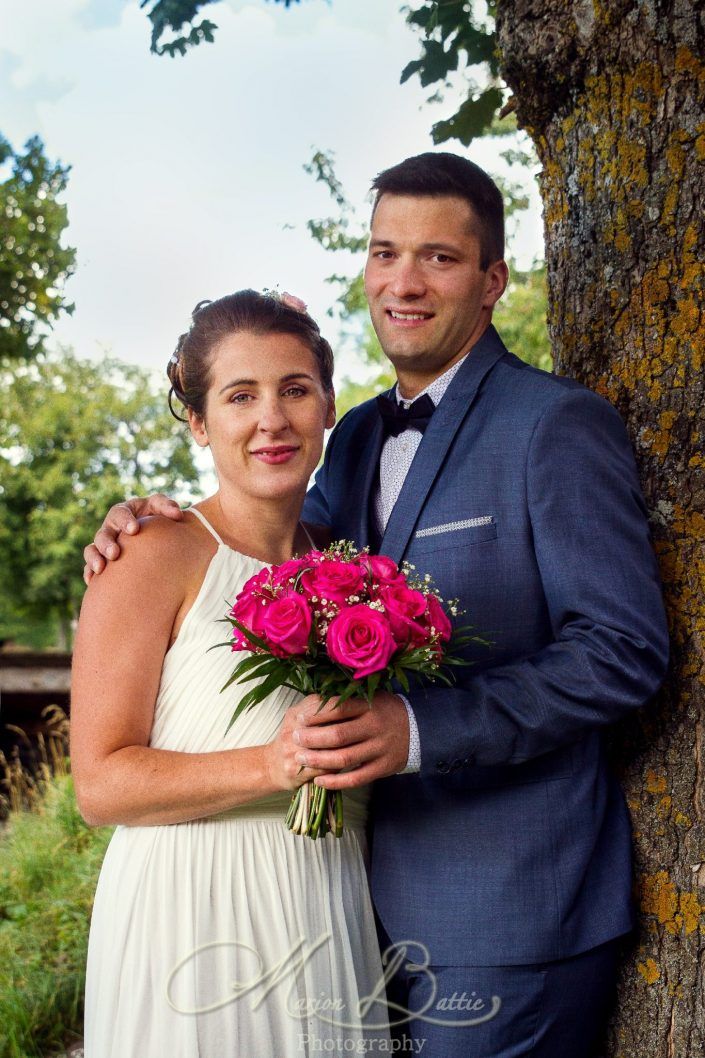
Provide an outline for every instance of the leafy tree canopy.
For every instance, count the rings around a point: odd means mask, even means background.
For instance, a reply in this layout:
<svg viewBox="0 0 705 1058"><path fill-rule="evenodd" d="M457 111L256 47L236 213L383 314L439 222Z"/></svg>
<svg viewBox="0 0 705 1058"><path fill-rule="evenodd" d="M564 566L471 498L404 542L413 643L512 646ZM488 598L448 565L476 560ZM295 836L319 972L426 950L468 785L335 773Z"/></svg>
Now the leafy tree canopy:
<svg viewBox="0 0 705 1058"><path fill-rule="evenodd" d="M217 25L206 18L199 22L194 21L201 8L220 0L141 0L140 6L147 9L148 16L152 24L151 51L157 55L167 54L172 57L185 55L188 49L203 42L212 43ZM301 0L273 0L287 7ZM175 34L171 39L162 43L163 36L170 32Z"/></svg>
<svg viewBox="0 0 705 1058"><path fill-rule="evenodd" d="M86 528L98 524L107 508L127 495L162 491L182 495L198 482L187 431L168 414L164 387L156 388L148 371L109 358L96 362L82 360L66 349L57 355L42 355L30 363L0 372L4 401L0 432L0 599L1 635L15 635L24 621L60 619L67 627L82 597L83 546L88 542Z"/></svg>
<svg viewBox="0 0 705 1058"><path fill-rule="evenodd" d="M442 103L445 90L451 87L450 76L457 74L464 79L467 86L466 97L453 115L434 124L431 130L432 139L438 144L455 138L466 146L474 139L490 130L503 103L506 92L499 71L499 56L494 25L497 0L489 0L483 5L474 0L424 0L420 5L407 9L407 23L422 35L421 56L406 66L401 75L402 84L414 75L418 76L423 87L439 86L428 101L432 103Z"/></svg>
<svg viewBox="0 0 705 1058"><path fill-rule="evenodd" d="M466 96L455 113L433 125L431 132L435 144L455 139L466 145L490 129L499 111L503 114L510 109L510 104L500 111L508 93L499 73L499 56L495 30L496 0L423 0L418 5L404 8L407 23L422 36L421 55L406 66L401 75L402 83L417 75L423 87L438 86L428 102L442 103L445 90L451 87L449 78L456 74L465 80ZM209 20L195 21L201 9L220 0L141 0L141 7L147 8L152 27L151 50L158 54L185 55L188 49L203 42L213 42L217 25ZM272 0L287 7L301 0ZM170 41L162 43L163 35L169 32L176 34Z"/></svg>
<svg viewBox="0 0 705 1058"><path fill-rule="evenodd" d="M61 236L68 222L66 206L56 201L66 187L69 168L47 160L41 139L32 137L21 152L14 152L9 143L0 135L0 214L3 222L0 237L0 362L34 356L41 352L44 338L52 323L62 311L72 313L74 306L66 301L62 286L75 269L75 250L61 245Z"/></svg>

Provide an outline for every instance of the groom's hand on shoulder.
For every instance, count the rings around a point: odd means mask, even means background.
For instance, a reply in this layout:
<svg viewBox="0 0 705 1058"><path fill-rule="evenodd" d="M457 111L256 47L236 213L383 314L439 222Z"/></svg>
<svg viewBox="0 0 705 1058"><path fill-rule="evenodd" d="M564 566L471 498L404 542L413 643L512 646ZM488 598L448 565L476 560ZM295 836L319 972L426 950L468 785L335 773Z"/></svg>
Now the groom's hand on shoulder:
<svg viewBox="0 0 705 1058"><path fill-rule="evenodd" d="M401 698L391 693L381 692L375 695L372 708L362 699L350 699L339 706L329 703L323 710L319 710L320 700L317 696L308 696L300 705L298 724L292 735L301 748L297 755L298 764L324 771L316 780L317 784L330 789L343 789L363 785L378 779L401 772L406 767L409 751L409 722L407 710Z"/></svg>
<svg viewBox="0 0 705 1058"><path fill-rule="evenodd" d="M133 498L114 505L109 511L93 542L84 549L84 580L87 585L93 576L102 572L106 565L106 561L113 561L119 558L121 549L117 541L119 534L123 532L133 535L139 532L139 518L154 515L160 515L176 520L183 519L183 514L178 504L163 494L154 494L144 498Z"/></svg>

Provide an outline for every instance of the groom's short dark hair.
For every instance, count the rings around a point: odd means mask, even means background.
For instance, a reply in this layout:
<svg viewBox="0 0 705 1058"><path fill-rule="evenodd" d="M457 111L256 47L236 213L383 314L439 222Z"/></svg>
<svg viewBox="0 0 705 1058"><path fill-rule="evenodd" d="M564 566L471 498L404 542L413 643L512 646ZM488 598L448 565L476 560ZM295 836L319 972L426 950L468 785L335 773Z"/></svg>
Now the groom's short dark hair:
<svg viewBox="0 0 705 1058"><path fill-rule="evenodd" d="M489 264L504 257L504 207L501 192L488 174L476 164L465 158L449 152L428 152L409 158L377 175L372 184L372 190L376 192L372 216L382 195L386 193L415 196L456 196L464 199L470 207L477 224L477 234L480 240L481 268L486 271Z"/></svg>

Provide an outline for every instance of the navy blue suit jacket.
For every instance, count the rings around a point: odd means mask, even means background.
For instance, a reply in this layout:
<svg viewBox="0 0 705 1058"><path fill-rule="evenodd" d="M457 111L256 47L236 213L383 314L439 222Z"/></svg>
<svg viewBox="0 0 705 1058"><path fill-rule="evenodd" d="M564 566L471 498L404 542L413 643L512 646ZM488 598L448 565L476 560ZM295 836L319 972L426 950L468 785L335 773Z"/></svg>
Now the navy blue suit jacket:
<svg viewBox="0 0 705 1058"><path fill-rule="evenodd" d="M535 370L508 352L491 325L456 374L428 425L378 551L431 574L444 599L458 597L467 622L493 643L468 649L473 666L457 670L457 686L417 688L409 696L420 729L421 773L382 780L374 787L371 880L375 904L390 938L423 940L434 964L509 965L563 958L588 949L629 930L632 925L630 827L622 792L606 765L600 730L647 702L660 685L668 662L667 632L658 573L630 444L620 416L607 401L574 381ZM371 503L383 438L375 402L369 401L347 413L331 436L323 465L306 500L305 518L329 526L333 537L369 544Z"/></svg>

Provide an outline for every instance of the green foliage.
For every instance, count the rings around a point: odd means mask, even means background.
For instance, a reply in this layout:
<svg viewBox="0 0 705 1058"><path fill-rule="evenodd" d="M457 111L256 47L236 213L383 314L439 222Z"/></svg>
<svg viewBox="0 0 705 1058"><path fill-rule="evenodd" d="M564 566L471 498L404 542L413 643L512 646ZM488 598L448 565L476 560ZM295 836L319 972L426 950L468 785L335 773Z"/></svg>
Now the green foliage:
<svg viewBox="0 0 705 1058"><path fill-rule="evenodd" d="M494 322L507 348L529 364L551 372L553 365L552 356L546 323L547 297L545 265L541 264L525 271L512 268L508 290L495 309Z"/></svg>
<svg viewBox="0 0 705 1058"><path fill-rule="evenodd" d="M413 75L418 76L423 87L440 85L428 102L442 102L444 89L450 87L449 76L458 73L464 76L468 86L466 98L451 117L433 124L431 132L433 140L438 144L455 138L466 146L476 138L489 132L504 101L504 86L499 73L499 56L493 21L497 4L488 0L484 18L477 0L424 0L419 6L405 9L407 23L422 34L421 56L407 65L401 75L402 84ZM468 71L480 67L484 83L480 86Z"/></svg>
<svg viewBox="0 0 705 1058"><path fill-rule="evenodd" d="M89 920L99 869L111 833L110 829L89 829L78 814L70 776L61 776L51 781L37 811L11 813L0 840L0 1058L39 1058L62 1047L70 1036L82 1036L82 1013Z"/></svg>
<svg viewBox="0 0 705 1058"><path fill-rule="evenodd" d="M342 186L335 173L333 153L316 149L310 162L304 165L304 170L327 188L338 209L338 215L320 220L309 220L306 225L312 237L325 249L331 251L346 250L356 254L366 249L368 236L367 229L359 224L356 218L354 208L347 199ZM357 231L350 231L351 225L355 225ZM336 277L331 277L331 281L336 281Z"/></svg>
<svg viewBox="0 0 705 1058"><path fill-rule="evenodd" d="M42 355L35 362L6 369L0 377L5 395L0 430L0 564L4 572L0 587L0 612L17 617L18 628L31 619L56 618L66 626L74 616L83 593L82 550L90 531L112 504L131 494L143 495L154 491L181 492L198 480L186 432L167 412L164 395L144 370L107 358L99 362L82 361L66 350L59 356Z"/></svg>
<svg viewBox="0 0 705 1058"><path fill-rule="evenodd" d="M214 42L214 31L219 27L208 19L193 23L200 9L219 0L141 0L140 7L148 9L147 13L152 25L151 43L150 50L157 55L167 54L171 57L184 56L189 48L196 46L204 41L210 43ZM177 34L172 40L162 43L162 36L169 31ZM301 0L275 0L287 7ZM181 32L184 26L191 26L188 32Z"/></svg>
<svg viewBox="0 0 705 1058"><path fill-rule="evenodd" d="M23 151L15 153L8 142L0 135L0 166L11 171L4 179L0 178L0 212L3 222L0 238L0 362L33 356L41 351L46 333L61 311L72 313L74 306L64 298L63 285L74 270L76 251L61 245L61 236L67 225L67 210L57 199L66 188L69 168L47 160L41 140L37 136L28 140Z"/></svg>

